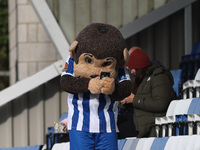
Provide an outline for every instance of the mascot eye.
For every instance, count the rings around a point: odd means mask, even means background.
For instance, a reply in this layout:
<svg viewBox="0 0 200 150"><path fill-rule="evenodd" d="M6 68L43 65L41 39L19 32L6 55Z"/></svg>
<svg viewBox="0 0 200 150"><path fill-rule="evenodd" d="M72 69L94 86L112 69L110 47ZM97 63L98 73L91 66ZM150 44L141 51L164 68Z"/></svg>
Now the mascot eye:
<svg viewBox="0 0 200 150"><path fill-rule="evenodd" d="M102 65L103 67L108 66L111 64L111 61L107 61L109 62L104 62Z"/></svg>
<svg viewBox="0 0 200 150"><path fill-rule="evenodd" d="M89 64L93 64L94 62L91 58L87 57L86 56L85 62Z"/></svg>

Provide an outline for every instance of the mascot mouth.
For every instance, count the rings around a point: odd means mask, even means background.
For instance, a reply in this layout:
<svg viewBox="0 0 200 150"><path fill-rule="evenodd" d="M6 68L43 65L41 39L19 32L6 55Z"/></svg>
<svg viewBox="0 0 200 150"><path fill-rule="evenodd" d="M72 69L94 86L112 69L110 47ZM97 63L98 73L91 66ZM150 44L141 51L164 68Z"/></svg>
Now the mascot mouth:
<svg viewBox="0 0 200 150"><path fill-rule="evenodd" d="M99 76L100 76L100 80L101 79L105 77L110 77L110 72L101 72L101 75L97 75L95 74L90 76L91 78L95 78Z"/></svg>
<svg viewBox="0 0 200 150"><path fill-rule="evenodd" d="M100 75L92 75L89 77L94 78L95 78L99 76Z"/></svg>

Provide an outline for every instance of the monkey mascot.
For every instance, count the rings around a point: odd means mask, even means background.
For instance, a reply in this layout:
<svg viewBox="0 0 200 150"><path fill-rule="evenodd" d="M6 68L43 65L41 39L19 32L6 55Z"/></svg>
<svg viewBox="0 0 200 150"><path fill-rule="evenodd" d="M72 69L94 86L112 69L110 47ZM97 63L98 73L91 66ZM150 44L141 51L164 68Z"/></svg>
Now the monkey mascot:
<svg viewBox="0 0 200 150"><path fill-rule="evenodd" d="M117 125L118 103L117 101L122 100L131 94L131 83L129 75L126 69L124 69L128 58L128 52L125 41L118 29L111 25L98 23L92 23L84 28L77 36L75 40L71 45L69 49L70 57L68 58L60 80L61 88L68 93L68 128L70 140L70 150L92 150L96 149L111 150L118 150L117 141L117 134L118 130Z"/></svg>

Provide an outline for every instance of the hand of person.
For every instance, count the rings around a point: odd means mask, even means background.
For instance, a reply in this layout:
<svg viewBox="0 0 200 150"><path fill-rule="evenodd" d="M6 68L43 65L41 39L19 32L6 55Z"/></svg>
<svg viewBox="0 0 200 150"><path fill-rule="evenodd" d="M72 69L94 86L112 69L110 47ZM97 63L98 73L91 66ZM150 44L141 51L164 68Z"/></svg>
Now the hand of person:
<svg viewBox="0 0 200 150"><path fill-rule="evenodd" d="M132 103L135 96L132 92L130 96L125 98L125 99L121 101L121 104Z"/></svg>

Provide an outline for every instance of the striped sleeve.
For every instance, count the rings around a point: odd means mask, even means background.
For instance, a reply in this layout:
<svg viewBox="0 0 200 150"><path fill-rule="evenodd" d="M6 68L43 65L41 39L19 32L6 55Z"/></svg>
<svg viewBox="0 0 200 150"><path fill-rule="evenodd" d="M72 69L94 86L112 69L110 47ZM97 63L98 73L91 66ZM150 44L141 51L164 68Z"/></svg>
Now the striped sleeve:
<svg viewBox="0 0 200 150"><path fill-rule="evenodd" d="M124 81L125 80L130 80L130 76L127 69L125 68L120 68L119 71L118 75L119 81L120 82Z"/></svg>
<svg viewBox="0 0 200 150"><path fill-rule="evenodd" d="M70 57L68 57L67 62L66 60L65 66L61 75L61 76L65 75L69 75L74 76L74 59L73 59Z"/></svg>

